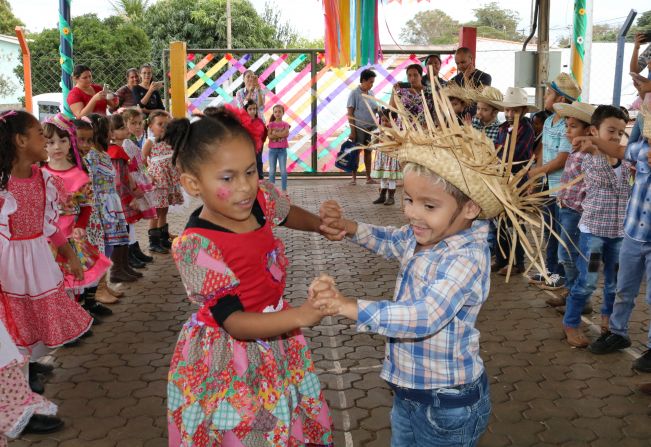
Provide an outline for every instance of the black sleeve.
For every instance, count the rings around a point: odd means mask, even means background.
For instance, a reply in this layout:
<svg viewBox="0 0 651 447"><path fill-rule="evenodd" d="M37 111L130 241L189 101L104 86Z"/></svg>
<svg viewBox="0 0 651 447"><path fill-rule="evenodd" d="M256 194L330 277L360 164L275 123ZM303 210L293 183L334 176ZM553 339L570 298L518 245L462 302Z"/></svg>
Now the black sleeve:
<svg viewBox="0 0 651 447"><path fill-rule="evenodd" d="M483 72L482 73L479 83L484 86L490 86L492 81L492 78L490 74Z"/></svg>
<svg viewBox="0 0 651 447"><path fill-rule="evenodd" d="M222 298L218 300L216 304L210 307L210 311L213 317L218 324L223 327L223 323L229 316L235 312L245 310L238 296L236 295L227 295Z"/></svg>
<svg viewBox="0 0 651 447"><path fill-rule="evenodd" d="M165 110L165 106L164 105L161 97L160 92L156 91L152 96L155 101L155 105L154 109L163 110Z"/></svg>
<svg viewBox="0 0 651 447"><path fill-rule="evenodd" d="M138 104L143 105L140 102L146 93L146 90L142 87L138 85L137 84L132 90L135 103Z"/></svg>

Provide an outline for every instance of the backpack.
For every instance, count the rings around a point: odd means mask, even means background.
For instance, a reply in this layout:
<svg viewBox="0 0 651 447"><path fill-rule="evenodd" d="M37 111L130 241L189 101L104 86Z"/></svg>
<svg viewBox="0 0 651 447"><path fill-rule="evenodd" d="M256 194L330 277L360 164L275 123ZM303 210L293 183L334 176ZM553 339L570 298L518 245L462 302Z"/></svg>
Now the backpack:
<svg viewBox="0 0 651 447"><path fill-rule="evenodd" d="M351 148L355 147L355 144L351 140L346 140L340 147L335 163L336 167L346 172L353 172L357 171L359 163L359 157L358 150L350 151Z"/></svg>

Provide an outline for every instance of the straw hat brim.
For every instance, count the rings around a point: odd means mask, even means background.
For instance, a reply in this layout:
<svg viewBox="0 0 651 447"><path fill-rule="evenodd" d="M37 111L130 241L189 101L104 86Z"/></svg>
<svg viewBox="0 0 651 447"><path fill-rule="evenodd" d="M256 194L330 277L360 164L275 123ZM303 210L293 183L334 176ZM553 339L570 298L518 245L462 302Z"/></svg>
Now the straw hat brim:
<svg viewBox="0 0 651 447"><path fill-rule="evenodd" d="M485 182L495 183L495 188L500 188L499 177L479 174L470 170L465 161L455 157L451 151L442 149L434 151L428 150L422 146L408 142L403 145L397 156L398 160L402 163L412 162L425 167L434 172L460 190L481 208L480 219L487 219L495 217L504 211L504 207L496 195L491 192Z"/></svg>
<svg viewBox="0 0 651 447"><path fill-rule="evenodd" d="M503 111L504 108L498 100L492 99L478 94L473 97L475 103L480 102L488 104L501 111Z"/></svg>
<svg viewBox="0 0 651 447"><path fill-rule="evenodd" d="M536 106L528 103L517 103L505 101L500 101L502 102L498 102L498 103L502 109L510 108L525 107L526 107L527 114L528 113L535 112L539 110L540 109Z"/></svg>
<svg viewBox="0 0 651 447"><path fill-rule="evenodd" d="M592 115L583 110L572 106L572 104L562 103L555 103L553 106L555 112L559 114L562 117L566 118L571 117L579 120L585 123L589 124L591 123Z"/></svg>

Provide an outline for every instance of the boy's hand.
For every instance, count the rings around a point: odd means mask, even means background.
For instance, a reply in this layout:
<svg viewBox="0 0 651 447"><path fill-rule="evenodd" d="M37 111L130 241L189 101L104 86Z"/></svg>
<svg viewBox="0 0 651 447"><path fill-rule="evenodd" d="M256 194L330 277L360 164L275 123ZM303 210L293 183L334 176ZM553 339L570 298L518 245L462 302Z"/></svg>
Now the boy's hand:
<svg viewBox="0 0 651 447"><path fill-rule="evenodd" d="M310 296L309 300L314 308L318 308L322 312L327 315L341 315L354 320L357 320L357 305L356 301L343 296L336 287L334 281L330 276L322 275L313 281L310 287Z"/></svg>
<svg viewBox="0 0 651 447"><path fill-rule="evenodd" d="M346 224L340 205L335 201L330 200L325 202L320 206L319 215L321 220L321 224L319 227L321 234L328 239L334 241L338 241L343 240L346 235Z"/></svg>
<svg viewBox="0 0 651 447"><path fill-rule="evenodd" d="M572 146L579 149L580 151L594 154L598 150L592 140L592 137L588 136L581 136L575 137L572 141Z"/></svg>

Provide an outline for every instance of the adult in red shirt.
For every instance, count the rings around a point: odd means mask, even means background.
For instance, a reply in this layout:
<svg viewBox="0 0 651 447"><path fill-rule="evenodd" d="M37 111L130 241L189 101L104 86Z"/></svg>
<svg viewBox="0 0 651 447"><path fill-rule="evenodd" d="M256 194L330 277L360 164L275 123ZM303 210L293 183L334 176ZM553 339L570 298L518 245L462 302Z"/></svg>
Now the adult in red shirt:
<svg viewBox="0 0 651 447"><path fill-rule="evenodd" d="M95 113L103 115L107 115L107 107L111 110L117 109L119 98L112 93L105 91L101 85L92 83L92 73L90 67L83 65L76 65L73 71L73 80L76 86L69 92L67 100L70 109L77 119Z"/></svg>

